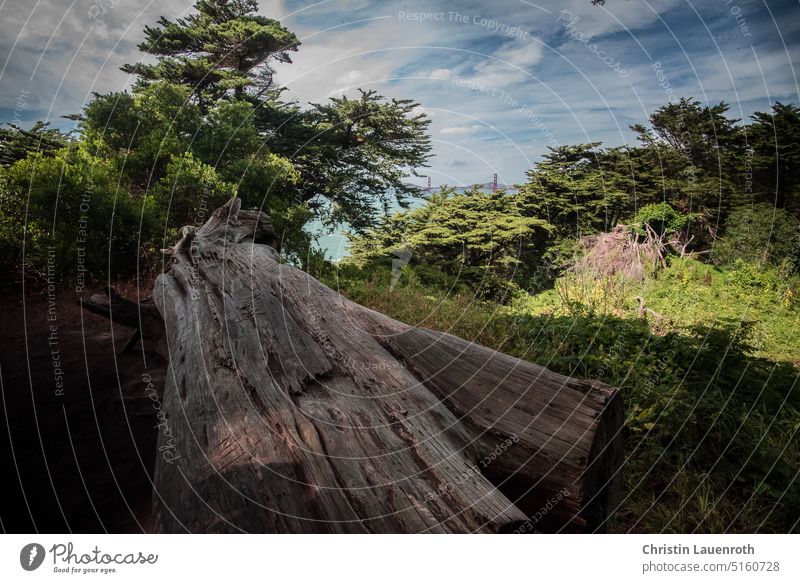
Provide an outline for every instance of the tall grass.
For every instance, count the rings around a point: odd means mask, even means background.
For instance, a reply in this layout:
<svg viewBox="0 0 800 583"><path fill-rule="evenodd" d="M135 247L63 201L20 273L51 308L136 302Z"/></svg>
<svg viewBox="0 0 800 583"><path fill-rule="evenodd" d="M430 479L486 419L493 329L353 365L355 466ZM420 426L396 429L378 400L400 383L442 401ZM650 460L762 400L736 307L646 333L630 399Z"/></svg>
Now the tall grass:
<svg viewBox="0 0 800 583"><path fill-rule="evenodd" d="M466 288L430 270L406 268L398 284L392 287L389 267L374 267L367 271L347 268L322 275L326 283L359 303L407 323L445 331L572 376L598 379L621 388L626 407L624 482L623 498L610 528L618 532L800 532L800 390L797 385L800 342L796 333L798 307L776 275L742 270L720 271L691 260L681 260L654 279L649 277L636 288L629 287L596 305L586 302L565 303L555 290L532 296L521 293L505 304L480 300ZM646 311L642 318L635 297L640 296L659 318Z"/></svg>

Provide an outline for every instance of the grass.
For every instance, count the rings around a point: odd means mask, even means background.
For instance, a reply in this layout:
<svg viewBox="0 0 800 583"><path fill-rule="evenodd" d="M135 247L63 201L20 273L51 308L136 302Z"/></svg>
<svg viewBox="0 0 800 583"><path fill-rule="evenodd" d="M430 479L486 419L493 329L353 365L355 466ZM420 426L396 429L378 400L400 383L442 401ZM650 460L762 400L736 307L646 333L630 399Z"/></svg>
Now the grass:
<svg viewBox="0 0 800 583"><path fill-rule="evenodd" d="M749 264L740 264L736 268L724 270L689 258L675 258L668 267L638 283L591 278L591 282L562 281L553 289L537 295L521 294L514 303L515 309L533 315L553 313L558 314L580 313L611 314L621 317L637 316L639 306L638 297L643 298L645 306L660 316L647 311L646 315L657 332L679 331L698 326L714 327L722 325L746 328L750 347L754 355L800 365L800 282L783 276L775 269L762 269Z"/></svg>
<svg viewBox="0 0 800 583"><path fill-rule="evenodd" d="M636 286L612 283L599 288L595 282L560 282L555 289L532 296L521 292L505 304L480 300L467 289L429 269L406 269L398 284L391 287L389 266L362 271L349 266L321 277L329 285L359 303L407 323L446 331L572 376L600 379L621 389L626 409L622 503L610 528L618 532L800 532L800 390L797 386L800 343L797 332L798 307L788 285L778 274L744 266L726 271L685 259ZM645 297L645 306L659 314L639 317L637 296Z"/></svg>

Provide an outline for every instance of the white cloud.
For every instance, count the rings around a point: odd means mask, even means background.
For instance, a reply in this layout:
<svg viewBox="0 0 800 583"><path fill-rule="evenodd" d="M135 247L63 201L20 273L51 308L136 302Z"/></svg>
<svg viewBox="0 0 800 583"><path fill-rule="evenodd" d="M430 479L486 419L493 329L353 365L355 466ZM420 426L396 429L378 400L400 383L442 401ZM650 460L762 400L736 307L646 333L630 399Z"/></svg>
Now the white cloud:
<svg viewBox="0 0 800 583"><path fill-rule="evenodd" d="M358 70L350 70L345 74L337 78L335 82L337 89L345 89L350 88L357 84L358 82L363 80L363 73Z"/></svg>
<svg viewBox="0 0 800 583"><path fill-rule="evenodd" d="M471 74L466 76L467 82L483 86L508 90L512 84L533 80L532 73L534 66L542 60L542 44L538 39L530 38L526 40L517 40L508 42L494 52L488 53L474 67Z"/></svg>
<svg viewBox="0 0 800 583"><path fill-rule="evenodd" d="M500 49L494 52L492 56L511 65L525 69L528 69L537 64L541 61L543 52L541 42L534 39L532 40L516 40L506 44Z"/></svg>
<svg viewBox="0 0 800 583"><path fill-rule="evenodd" d="M475 124L470 126L456 126L444 127L438 132L443 135L465 135L472 134L477 132L481 129L480 125Z"/></svg>
<svg viewBox="0 0 800 583"><path fill-rule="evenodd" d="M614 145L630 140L629 123L642 122L653 109L665 103L665 94L647 59L660 59L676 94L732 102L732 115L745 118L755 108L766 109L765 94L784 101L799 101L789 56L775 45L779 37L772 21L762 14L762 31L743 45L736 35L719 53L713 43L703 47L684 24L699 21L692 8L673 0L609 0L604 7L595 7L587 0L540 1L543 10L520 0L459 0L455 9L449 0L413 5L404 0L373 2L353 0L308 1L291 12L281 0L261 1L261 14L278 19L301 38L302 45L290 63L277 66L278 82L289 87L288 96L301 102L325 100L329 96L355 92L355 87L372 88L389 97L410 97L421 104L420 110L434 117L433 133L436 156L429 171L436 180L476 182L498 171L507 183L523 179L524 172L547 147L550 134L560 143L601 140ZM40 118L52 108L51 121L61 114L77 112L92 93L124 89L129 80L118 67L142 58L135 44L142 41L142 29L164 15L173 19L191 10L192 0L123 0L92 23L87 14L95 0L79 0L73 5L56 0L41 0L36 6L5 2L0 9L0 54L9 57L0 81L0 107L11 110L23 90L27 91L28 114ZM578 17L574 30L589 35L631 73L628 79L620 78L581 43L568 39L558 11L567 10ZM445 20L412 23L398 18L399 11L445 12ZM735 21L725 3L714 3L717 17L738 36ZM749 24L755 21L764 7L741 1ZM478 24L484 20L511 26L525 34L514 35ZM789 42L798 28L786 17L777 24ZM464 17L458 22L446 18L453 9ZM473 87L453 83L457 78L476 83ZM758 63L748 45L755 42ZM790 47L792 59L798 57L796 47ZM700 12L713 10L695 3ZM452 165L456 161L468 161L469 165ZM458 177L448 175L458 167ZM674 25L671 31L661 19Z"/></svg>
<svg viewBox="0 0 800 583"><path fill-rule="evenodd" d="M432 118L436 115L436 111L426 108L420 105L418 105L412 109L411 113L414 115L425 114L427 117Z"/></svg>
<svg viewBox="0 0 800 583"><path fill-rule="evenodd" d="M683 4L688 13L691 9L679 0L619 1L608 1L603 7L593 5L585 0L565 0L552 10L552 17L561 21L552 29L556 31L566 20L572 20L577 31L597 37L605 34L622 31L633 31L658 20L659 16L671 8Z"/></svg>

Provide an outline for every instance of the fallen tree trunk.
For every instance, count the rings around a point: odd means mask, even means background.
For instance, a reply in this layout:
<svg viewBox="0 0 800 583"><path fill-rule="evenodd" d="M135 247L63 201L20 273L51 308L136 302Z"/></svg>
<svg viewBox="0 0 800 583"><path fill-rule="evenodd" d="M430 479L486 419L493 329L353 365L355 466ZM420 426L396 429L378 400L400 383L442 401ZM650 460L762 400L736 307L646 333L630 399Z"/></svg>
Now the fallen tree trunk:
<svg viewBox="0 0 800 583"><path fill-rule="evenodd" d="M445 333L405 325L348 300L298 269L278 263L271 226L264 214L240 209L236 198L215 212L201 229L184 228L183 237L172 251L172 266L157 279L152 299L164 323L148 314L149 323L135 325L153 337L158 326L164 327L169 368L164 394L155 477L154 508L156 529L161 532L476 532L601 531L613 510L618 496L622 415L619 393L600 383L569 378Z"/></svg>

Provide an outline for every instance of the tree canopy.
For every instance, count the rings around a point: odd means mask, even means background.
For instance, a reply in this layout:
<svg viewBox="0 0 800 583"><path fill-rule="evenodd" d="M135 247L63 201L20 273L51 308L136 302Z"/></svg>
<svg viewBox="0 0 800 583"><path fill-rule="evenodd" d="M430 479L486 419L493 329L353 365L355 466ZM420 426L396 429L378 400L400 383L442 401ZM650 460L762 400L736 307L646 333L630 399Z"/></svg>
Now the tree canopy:
<svg viewBox="0 0 800 583"><path fill-rule="evenodd" d="M195 5L196 13L173 21L162 17L156 26L147 26L144 30L145 40L138 45L141 52L156 56L156 64L137 63L124 65L121 70L137 75L140 87L156 81L166 81L191 87L192 96L201 106L207 107L230 93L241 99L247 93L256 100L273 88L273 73L270 61L291 62L290 53L297 50L300 44L296 36L277 21L256 14L258 7L256 0L199 0Z"/></svg>
<svg viewBox="0 0 800 583"><path fill-rule="evenodd" d="M372 90L304 106L284 99L274 77L274 64L291 62L290 55L301 46L296 36L278 21L258 14L256 0L198 0L191 15L174 20L163 18L145 29L140 51L155 60L125 65L121 69L136 77L132 90L95 95L80 113L69 117L78 121L78 132L73 138L39 123L29 131L16 127L1 130L2 163L9 171L3 178L4 218L30 194L34 202L28 224L54 225L41 241L74 240L72 205L62 193L91 186L91 211L138 209L140 222L114 231L113 246L123 237L132 246L113 262L113 276L133 273L137 267L136 245L156 251L182 226L203 224L211 210L237 194L248 208L259 208L271 215L287 258L299 261L306 256L314 238L303 227L315 217L332 226L347 223L356 230L368 229L395 202L401 205L421 191L407 181L430 157L429 121L411 99L385 98ZM75 248L58 254L60 277L71 281L76 275ZM86 263L93 277L103 278L111 273L100 252ZM25 227L15 230L9 221L8 241L18 241Z"/></svg>
<svg viewBox="0 0 800 583"><path fill-rule="evenodd" d="M350 261L363 263L394 255L404 245L414 250L416 262L440 266L445 272L465 275L477 269L514 280L519 286L531 288L558 277L585 248L580 239L617 231L618 225L625 225L634 249L639 239L658 243L657 256L663 252L690 253L721 263L744 261L776 265L796 272L799 266L796 230L800 220L798 175L800 147L797 131L800 112L795 106L776 103L770 113L755 113L747 124L728 116L726 103L706 105L687 97L656 109L649 117L649 124L632 125L638 144L604 149L599 142L552 147L529 171L517 194L490 195L475 191L458 197L447 191L430 199L422 208L396 214L378 228L353 238ZM493 248L490 254L480 253L480 240Z"/></svg>

